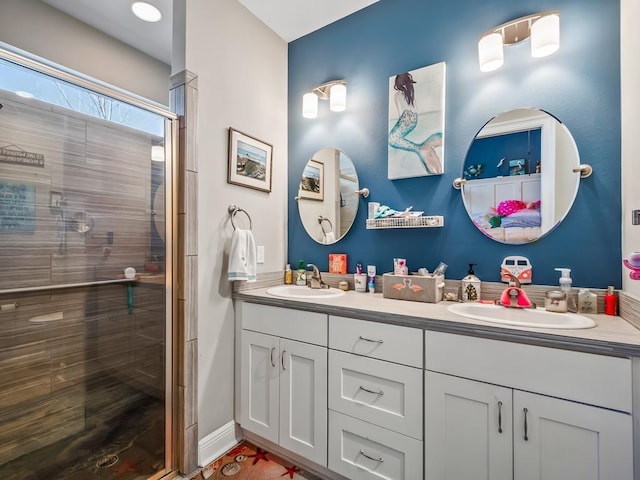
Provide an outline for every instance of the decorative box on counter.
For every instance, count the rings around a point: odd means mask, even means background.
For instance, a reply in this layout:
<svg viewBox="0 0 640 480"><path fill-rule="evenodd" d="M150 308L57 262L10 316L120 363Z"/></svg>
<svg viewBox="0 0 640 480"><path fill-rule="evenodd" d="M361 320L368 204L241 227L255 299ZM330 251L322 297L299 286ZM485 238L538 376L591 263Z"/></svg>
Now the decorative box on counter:
<svg viewBox="0 0 640 480"><path fill-rule="evenodd" d="M385 273L383 276L383 297L385 298L433 303L437 303L443 300L445 282L444 275L429 276L411 275L397 275L390 273Z"/></svg>

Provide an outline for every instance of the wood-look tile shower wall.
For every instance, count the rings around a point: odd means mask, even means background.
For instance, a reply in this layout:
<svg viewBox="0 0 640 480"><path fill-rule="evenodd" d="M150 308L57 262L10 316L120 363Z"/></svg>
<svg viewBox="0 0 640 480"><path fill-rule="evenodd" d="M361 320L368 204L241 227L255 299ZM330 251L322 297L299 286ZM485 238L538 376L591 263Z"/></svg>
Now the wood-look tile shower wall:
<svg viewBox="0 0 640 480"><path fill-rule="evenodd" d="M132 265L140 273L151 260L152 200L151 142L158 139L150 135L33 100L26 101L10 94L0 94L0 148L19 149L44 155L44 168L0 162L0 183L35 186L35 212L32 231L10 231L0 228L0 290L121 278L123 269ZM139 283L134 288L134 312L128 312L126 284L0 296L0 361L0 470L4 463L83 429L87 421L87 379L97 383L102 375L120 376L140 390L162 398L164 375L164 287ZM93 218L94 226L88 233L74 230L73 217L83 212ZM65 197L62 209L51 208L51 192L59 192ZM37 317L60 312L62 319L42 322ZM164 211L155 211L155 215L164 216Z"/></svg>

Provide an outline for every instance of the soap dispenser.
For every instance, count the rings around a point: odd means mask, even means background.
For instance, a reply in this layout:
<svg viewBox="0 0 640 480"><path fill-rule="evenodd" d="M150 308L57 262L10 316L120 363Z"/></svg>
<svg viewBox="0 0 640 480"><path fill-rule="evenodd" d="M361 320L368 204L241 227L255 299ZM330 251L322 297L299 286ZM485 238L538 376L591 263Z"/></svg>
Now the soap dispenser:
<svg viewBox="0 0 640 480"><path fill-rule="evenodd" d="M481 298L481 283L480 279L476 276L473 270L473 266L477 264L469 263L469 269L466 276L461 280L461 297L464 302L478 302Z"/></svg>
<svg viewBox="0 0 640 480"><path fill-rule="evenodd" d="M567 307L568 312L576 312L577 310L573 296L571 294L572 280L570 274L572 269L566 268L555 268L555 270L561 272L561 275L559 281L561 291L565 293L566 297Z"/></svg>
<svg viewBox="0 0 640 480"><path fill-rule="evenodd" d="M305 286L307 285L306 278L306 265L304 261L303 260L299 260L298 271L297 269L296 278L296 285L301 286Z"/></svg>

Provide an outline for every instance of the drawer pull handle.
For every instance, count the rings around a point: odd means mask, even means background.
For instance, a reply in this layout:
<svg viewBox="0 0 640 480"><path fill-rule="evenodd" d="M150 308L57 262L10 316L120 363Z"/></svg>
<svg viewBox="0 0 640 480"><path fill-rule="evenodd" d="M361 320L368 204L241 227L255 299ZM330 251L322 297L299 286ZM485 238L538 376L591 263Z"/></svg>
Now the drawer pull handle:
<svg viewBox="0 0 640 480"><path fill-rule="evenodd" d="M369 342L382 344L383 342L383 340L379 340L371 339L361 336L359 336L359 339L365 341Z"/></svg>
<svg viewBox="0 0 640 480"><path fill-rule="evenodd" d="M385 394L384 393L382 390L378 391L374 391L366 388L362 386L360 386L359 389L369 393L381 396Z"/></svg>
<svg viewBox="0 0 640 480"><path fill-rule="evenodd" d="M270 357L270 362L271 360L272 367L276 367L276 365L273 358L273 355L276 349L274 346L271 350Z"/></svg>
<svg viewBox="0 0 640 480"><path fill-rule="evenodd" d="M360 450L360 454L361 454L365 457L373 461L379 462L380 463L384 462L384 459L382 457L378 458L373 457L364 452L364 450Z"/></svg>
<svg viewBox="0 0 640 480"><path fill-rule="evenodd" d="M285 360L285 356L286 350L283 350L281 356L281 363L283 371L286 371Z"/></svg>
<svg viewBox="0 0 640 480"><path fill-rule="evenodd" d="M528 430L527 417L528 409L526 408L523 409L524 415L524 440L527 441L529 440L528 435Z"/></svg>
<svg viewBox="0 0 640 480"><path fill-rule="evenodd" d="M503 405L502 401L499 401L498 404L498 431L501 435L503 433L502 426L502 405Z"/></svg>

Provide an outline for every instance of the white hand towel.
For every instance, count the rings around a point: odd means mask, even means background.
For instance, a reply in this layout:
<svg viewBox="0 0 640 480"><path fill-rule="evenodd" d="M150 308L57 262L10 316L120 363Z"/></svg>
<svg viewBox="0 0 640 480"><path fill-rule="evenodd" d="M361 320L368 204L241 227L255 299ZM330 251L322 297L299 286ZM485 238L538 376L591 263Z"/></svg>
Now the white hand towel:
<svg viewBox="0 0 640 480"><path fill-rule="evenodd" d="M241 280L251 282L256 282L256 252L255 241L251 231L236 228L232 236L229 256L228 281Z"/></svg>
<svg viewBox="0 0 640 480"><path fill-rule="evenodd" d="M329 232L325 234L324 243L327 244L331 244L336 242L336 237L334 232L332 231Z"/></svg>

